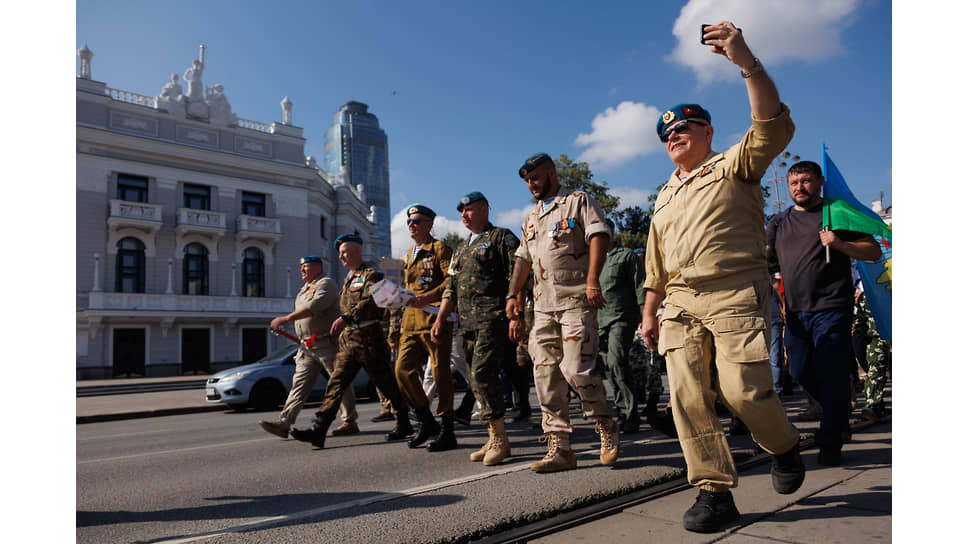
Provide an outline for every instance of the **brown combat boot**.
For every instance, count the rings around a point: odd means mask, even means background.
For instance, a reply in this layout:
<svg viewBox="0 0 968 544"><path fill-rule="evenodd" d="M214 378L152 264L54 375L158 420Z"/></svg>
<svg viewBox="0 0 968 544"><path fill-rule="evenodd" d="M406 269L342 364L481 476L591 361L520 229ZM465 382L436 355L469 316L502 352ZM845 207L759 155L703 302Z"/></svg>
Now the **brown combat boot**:
<svg viewBox="0 0 968 544"><path fill-rule="evenodd" d="M603 465L610 466L614 464L618 457L620 448L619 429L617 422L610 417L599 417L595 427L601 438L601 443L600 460Z"/></svg>
<svg viewBox="0 0 968 544"><path fill-rule="evenodd" d="M488 426L489 438L479 450L471 453L469 457L472 462L479 462L483 461L491 447L492 442L494 439L494 435L491 429L491 421L484 422Z"/></svg>
<svg viewBox="0 0 968 544"><path fill-rule="evenodd" d="M271 421L259 420L258 424L262 427L263 430L284 439L288 438L290 425L280 420Z"/></svg>
<svg viewBox="0 0 968 544"><path fill-rule="evenodd" d="M489 447L483 459L484 466L492 466L500 463L505 459L510 456L510 447L508 438L505 429L505 423L503 418L498 418L488 422L490 438L488 443Z"/></svg>
<svg viewBox="0 0 968 544"><path fill-rule="evenodd" d="M547 432L540 440L548 442L548 452L542 460L531 464L530 469L539 473L548 473L577 468L577 460L570 446L570 440L569 433L561 432Z"/></svg>

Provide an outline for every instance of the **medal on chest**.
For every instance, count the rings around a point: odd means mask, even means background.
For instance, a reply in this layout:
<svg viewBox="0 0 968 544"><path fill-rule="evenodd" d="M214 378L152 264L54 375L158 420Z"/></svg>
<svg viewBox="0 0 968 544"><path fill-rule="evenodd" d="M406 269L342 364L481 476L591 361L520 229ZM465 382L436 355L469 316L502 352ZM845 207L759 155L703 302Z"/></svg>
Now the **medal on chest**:
<svg viewBox="0 0 968 544"><path fill-rule="evenodd" d="M555 223L548 233L548 237L556 239L563 234L571 233L575 225L575 221L570 219L564 219Z"/></svg>
<svg viewBox="0 0 968 544"><path fill-rule="evenodd" d="M475 246L475 249L478 255L482 257L485 256L488 248L491 247L491 242L483 242Z"/></svg>

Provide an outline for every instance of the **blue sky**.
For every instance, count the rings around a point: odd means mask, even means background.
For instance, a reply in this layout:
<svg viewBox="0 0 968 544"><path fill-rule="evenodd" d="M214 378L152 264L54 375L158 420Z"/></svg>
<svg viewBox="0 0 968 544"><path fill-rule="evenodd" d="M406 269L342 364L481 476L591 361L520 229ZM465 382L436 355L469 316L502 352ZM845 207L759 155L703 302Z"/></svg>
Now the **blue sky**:
<svg viewBox="0 0 968 544"><path fill-rule="evenodd" d="M83 1L76 3L76 46L87 45L94 53L92 76L111 87L154 96L173 73L183 74L203 42L206 46L205 85L222 84L237 116L263 122L281 121L280 100L287 95L293 103L293 124L304 128L307 154L322 160L323 136L339 106L350 99L367 103L389 137L391 207L396 219L393 240L395 255L408 243L401 212L409 203L422 202L439 212L435 233L464 232L454 205L464 193L481 189L491 201L494 222L517 229L530 199L516 172L523 159L537 151L589 161L597 181L606 181L621 198L620 207L646 204L647 197L670 173L671 165L653 129L660 112L679 102L699 102L711 111L716 132L714 148L722 150L736 142L749 126L749 107L743 82L735 66L698 43L699 23L734 20L777 84L782 98L790 107L798 130L788 150L818 162L823 141L858 198L868 204L883 191L885 205L892 205L891 3L883 0L792 1L694 0L687 2L377 2L155 2Z"/></svg>

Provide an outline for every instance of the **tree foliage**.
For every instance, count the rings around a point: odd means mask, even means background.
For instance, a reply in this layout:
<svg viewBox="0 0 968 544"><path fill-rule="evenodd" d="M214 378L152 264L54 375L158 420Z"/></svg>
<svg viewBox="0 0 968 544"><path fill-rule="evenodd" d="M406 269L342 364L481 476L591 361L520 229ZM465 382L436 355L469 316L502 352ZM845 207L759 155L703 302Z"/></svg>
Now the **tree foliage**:
<svg viewBox="0 0 968 544"><path fill-rule="evenodd" d="M597 182L591 181L594 175L586 161L574 161L563 153L559 158L554 161L556 167L558 180L562 187L569 191L583 191L591 195L599 204L607 217L612 217L619 204L619 198L610 194L607 181Z"/></svg>
<svg viewBox="0 0 968 544"><path fill-rule="evenodd" d="M440 240L452 250L456 250L460 244L464 241L464 238L459 234L455 232L449 232Z"/></svg>

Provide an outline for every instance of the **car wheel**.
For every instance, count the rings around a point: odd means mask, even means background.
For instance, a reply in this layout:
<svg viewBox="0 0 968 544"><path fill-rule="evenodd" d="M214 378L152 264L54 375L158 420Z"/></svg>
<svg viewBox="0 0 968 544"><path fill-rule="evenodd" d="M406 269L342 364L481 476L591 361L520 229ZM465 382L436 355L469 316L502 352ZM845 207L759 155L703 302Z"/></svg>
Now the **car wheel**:
<svg viewBox="0 0 968 544"><path fill-rule="evenodd" d="M267 411L276 409L285 399L286 392L283 386L277 381L269 379L258 381L253 387L249 396L249 406L259 411Z"/></svg>

